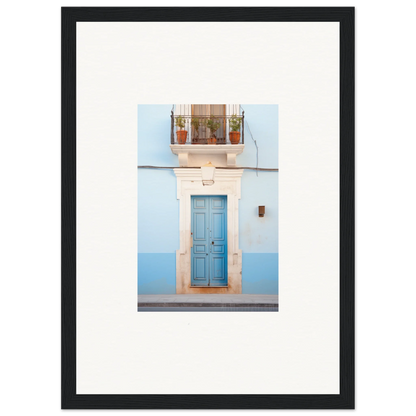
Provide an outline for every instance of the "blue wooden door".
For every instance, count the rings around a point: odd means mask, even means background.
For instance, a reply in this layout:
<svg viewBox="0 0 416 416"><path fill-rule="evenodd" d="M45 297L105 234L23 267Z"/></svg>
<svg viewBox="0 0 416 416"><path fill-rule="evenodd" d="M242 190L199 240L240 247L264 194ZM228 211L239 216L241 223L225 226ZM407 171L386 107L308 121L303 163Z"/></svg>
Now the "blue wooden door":
<svg viewBox="0 0 416 416"><path fill-rule="evenodd" d="M227 270L227 201L226 196L191 196L191 285L194 286L227 286L228 281Z"/></svg>

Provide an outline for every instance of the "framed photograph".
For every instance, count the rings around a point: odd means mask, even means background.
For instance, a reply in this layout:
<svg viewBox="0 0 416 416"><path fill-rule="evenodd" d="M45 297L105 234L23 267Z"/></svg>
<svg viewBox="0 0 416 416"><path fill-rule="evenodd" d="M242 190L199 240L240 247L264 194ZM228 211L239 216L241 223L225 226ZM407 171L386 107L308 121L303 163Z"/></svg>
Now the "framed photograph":
<svg viewBox="0 0 416 416"><path fill-rule="evenodd" d="M67 8L62 8L62 408L67 409L273 409L354 409L354 7L142 8Z"/></svg>

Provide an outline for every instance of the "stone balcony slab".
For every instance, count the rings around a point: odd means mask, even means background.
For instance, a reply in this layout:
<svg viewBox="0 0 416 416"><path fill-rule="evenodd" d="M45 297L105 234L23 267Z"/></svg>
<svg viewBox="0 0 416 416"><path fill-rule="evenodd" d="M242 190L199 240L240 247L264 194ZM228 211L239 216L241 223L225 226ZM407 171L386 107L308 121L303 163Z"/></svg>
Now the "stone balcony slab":
<svg viewBox="0 0 416 416"><path fill-rule="evenodd" d="M178 158L180 167L201 167L209 161L211 161L214 166L219 167L223 167L227 166L234 167L236 166L236 156L244 151L244 144L231 145L227 144L223 145L189 144L180 145L175 144L170 146L172 153L178 155Z"/></svg>

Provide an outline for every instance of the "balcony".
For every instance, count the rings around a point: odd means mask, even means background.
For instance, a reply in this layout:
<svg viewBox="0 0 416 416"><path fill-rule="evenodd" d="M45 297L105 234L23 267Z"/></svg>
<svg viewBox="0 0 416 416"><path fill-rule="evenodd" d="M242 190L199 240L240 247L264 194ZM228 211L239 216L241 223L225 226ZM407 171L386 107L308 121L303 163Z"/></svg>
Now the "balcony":
<svg viewBox="0 0 416 416"><path fill-rule="evenodd" d="M171 120L171 144L170 146L172 153L177 154L180 167L200 167L204 165L209 161L216 167L236 167L236 156L244 151L244 113L241 115L221 115L217 116L213 115L206 116L202 115L195 116L183 115L174 115L172 111Z"/></svg>
<svg viewBox="0 0 416 416"><path fill-rule="evenodd" d="M240 144L244 145L244 114L236 116L237 115L200 115L196 116L182 115L174 115L172 111L171 118L171 145L231 145Z"/></svg>

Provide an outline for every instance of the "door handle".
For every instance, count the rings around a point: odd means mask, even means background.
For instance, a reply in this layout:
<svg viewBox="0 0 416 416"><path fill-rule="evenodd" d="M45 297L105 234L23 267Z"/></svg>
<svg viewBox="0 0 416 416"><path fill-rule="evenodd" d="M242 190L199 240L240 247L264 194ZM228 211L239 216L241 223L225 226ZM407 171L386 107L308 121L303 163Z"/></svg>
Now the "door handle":
<svg viewBox="0 0 416 416"><path fill-rule="evenodd" d="M191 238L190 244L191 249L193 246L193 234L191 233L190 240Z"/></svg>
<svg viewBox="0 0 416 416"><path fill-rule="evenodd" d="M214 245L214 241L212 241L212 245Z"/></svg>

